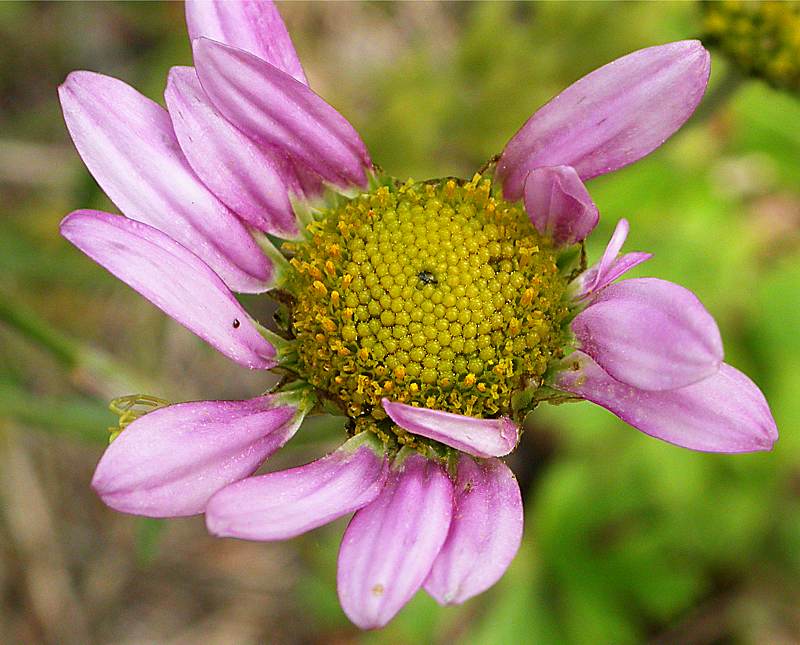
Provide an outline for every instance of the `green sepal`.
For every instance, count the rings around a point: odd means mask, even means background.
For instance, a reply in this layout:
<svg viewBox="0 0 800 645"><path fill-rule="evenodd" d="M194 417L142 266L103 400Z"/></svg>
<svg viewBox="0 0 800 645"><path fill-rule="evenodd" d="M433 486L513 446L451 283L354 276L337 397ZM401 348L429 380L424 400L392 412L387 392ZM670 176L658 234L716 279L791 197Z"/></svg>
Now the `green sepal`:
<svg viewBox="0 0 800 645"><path fill-rule="evenodd" d="M342 416L344 413L340 406L328 399L324 399L321 404L323 411L334 416Z"/></svg>
<svg viewBox="0 0 800 645"><path fill-rule="evenodd" d="M271 262L274 274L272 282L270 285L270 289L281 288L286 288L290 281L289 276L294 270L280 250L272 243L267 235L259 231L251 231L253 237L266 257Z"/></svg>
<svg viewBox="0 0 800 645"><path fill-rule="evenodd" d="M296 411L293 415L290 421L286 424L291 430L290 436L294 436L300 428L306 417L312 410L316 402L316 399L313 388L302 382L297 382L288 385L286 388L269 394L271 398L270 402L273 407L284 406L296 407Z"/></svg>
<svg viewBox="0 0 800 645"><path fill-rule="evenodd" d="M407 459L413 455L417 455L421 453L414 448L407 446L403 446L397 453L393 460L392 465L392 469L397 470L401 469L406 459Z"/></svg>
<svg viewBox="0 0 800 645"><path fill-rule="evenodd" d="M279 303L273 315L273 320L280 330L285 332L289 332L291 325L291 312L288 306L284 303Z"/></svg>
<svg viewBox="0 0 800 645"><path fill-rule="evenodd" d="M570 354L551 365L544 376L544 384L538 388L534 398L537 403L541 402L556 405L564 403L582 401L582 398L554 387L555 377L559 372L567 370L574 370L575 362L572 352Z"/></svg>
<svg viewBox="0 0 800 645"><path fill-rule="evenodd" d="M368 431L363 431L347 440L347 441L338 448L352 453L362 446L367 446L378 456L382 458L386 456L387 452L386 447L375 433Z"/></svg>
<svg viewBox="0 0 800 645"><path fill-rule="evenodd" d="M399 181L395 178L385 174L381 171L374 171L369 173L367 179L368 183L367 192L373 192L382 187L394 187Z"/></svg>
<svg viewBox="0 0 800 645"><path fill-rule="evenodd" d="M313 387L304 380L296 379L284 384L280 384L273 390L270 392L277 393L305 392L307 390L313 393Z"/></svg>
<svg viewBox="0 0 800 645"><path fill-rule="evenodd" d="M443 465L451 479L455 482L458 474L458 465L462 457L472 458L475 462L480 460L466 453L463 453L455 449L448 448L447 455Z"/></svg>
<svg viewBox="0 0 800 645"><path fill-rule="evenodd" d="M367 187L351 186L344 187L327 182L323 182L323 193L315 198L308 198L291 195L290 202L294 213L301 225L301 238L309 239L308 226L312 223L321 219L326 212L338 209L344 204L364 192L369 193L382 186L395 186L396 182L394 178L384 174L379 168L375 167L367 173Z"/></svg>
<svg viewBox="0 0 800 645"><path fill-rule="evenodd" d="M314 390L311 386L302 381L294 381L277 391L270 394L277 405L289 405L297 407L300 421L311 411L316 403L316 398Z"/></svg>
<svg viewBox="0 0 800 645"><path fill-rule="evenodd" d="M404 461L410 456L415 454L420 455L427 459L438 462L446 466L449 457L452 452L452 449L438 442L432 441L417 442L413 445L402 446L393 460L392 468L398 469L402 467Z"/></svg>
<svg viewBox="0 0 800 645"><path fill-rule="evenodd" d="M453 449L440 442L432 440L426 444L427 449L423 453L425 457L438 461L441 463L445 463L453 451Z"/></svg>
<svg viewBox="0 0 800 645"><path fill-rule="evenodd" d="M536 403L546 403L554 405L559 405L563 403L583 401L583 399L572 394L547 386L543 386L538 389L534 399Z"/></svg>
<svg viewBox="0 0 800 645"><path fill-rule="evenodd" d="M327 206L332 206L335 208L341 205L343 202L351 200L364 190L357 186L349 186L343 187L323 180L323 192L321 198L322 202Z"/></svg>
<svg viewBox="0 0 800 645"><path fill-rule="evenodd" d="M280 364L284 366L293 362L296 358L296 341L285 339L274 332L268 329L256 321L252 321L261 335L272 344L276 351L276 359Z"/></svg>
<svg viewBox="0 0 800 645"><path fill-rule="evenodd" d="M337 209L347 202L351 200L363 191L358 187L346 187L338 186L328 182L323 182L323 191L321 195L310 199L290 195L290 202L293 210L301 225L302 234L305 239L309 239L308 228L312 223L321 219L326 212ZM373 175L369 174L368 179L371 183Z"/></svg>
<svg viewBox="0 0 800 645"><path fill-rule="evenodd" d="M299 228L301 233L300 240L309 239L308 227L316 220L321 213L320 204L313 203L305 198L299 197L292 195L290 198L290 203L293 211L300 224Z"/></svg>
<svg viewBox="0 0 800 645"><path fill-rule="evenodd" d="M517 414L521 412L530 410L536 393L539 388L527 388L512 394L511 401L512 410Z"/></svg>
<svg viewBox="0 0 800 645"><path fill-rule="evenodd" d="M572 281L587 269L587 262L584 241L561 249L556 262L560 275L564 276L568 282Z"/></svg>

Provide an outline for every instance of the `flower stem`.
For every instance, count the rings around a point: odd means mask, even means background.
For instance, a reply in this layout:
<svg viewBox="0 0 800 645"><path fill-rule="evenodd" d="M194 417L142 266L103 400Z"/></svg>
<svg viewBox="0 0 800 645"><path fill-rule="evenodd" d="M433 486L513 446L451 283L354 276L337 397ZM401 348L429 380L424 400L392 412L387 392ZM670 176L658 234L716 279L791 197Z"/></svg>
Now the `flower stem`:
<svg viewBox="0 0 800 645"><path fill-rule="evenodd" d="M47 351L62 365L69 369L75 368L79 360L80 349L77 343L55 329L31 311L27 309L17 302L13 302L5 293L0 292L0 322L4 323Z"/></svg>
<svg viewBox="0 0 800 645"><path fill-rule="evenodd" d="M0 291L0 323L4 323L34 344L47 352L63 367L69 372L73 385L80 391L102 399L108 399L135 391L159 391L155 383L134 373L119 363L109 354L82 343L61 332L18 301L14 301L7 293Z"/></svg>
<svg viewBox="0 0 800 645"><path fill-rule="evenodd" d="M13 420L22 425L34 427L38 429L93 443L106 444L109 436L105 429L113 419L103 404L81 397L66 398L35 395L25 389L3 379L0 383L0 416Z"/></svg>

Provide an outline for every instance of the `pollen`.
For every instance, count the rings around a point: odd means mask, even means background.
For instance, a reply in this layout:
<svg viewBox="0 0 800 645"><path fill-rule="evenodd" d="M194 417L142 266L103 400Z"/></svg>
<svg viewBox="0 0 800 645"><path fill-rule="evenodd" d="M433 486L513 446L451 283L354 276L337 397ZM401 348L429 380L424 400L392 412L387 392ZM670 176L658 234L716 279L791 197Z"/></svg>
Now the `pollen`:
<svg viewBox="0 0 800 645"><path fill-rule="evenodd" d="M517 391L541 380L550 362L561 356L568 309L565 300L566 279L560 275L552 242L535 231L521 205L504 202L489 179L477 175L467 182L451 179L421 183L391 183L332 205L308 225L308 243L292 243L292 295L289 333L297 340L297 372L353 419L354 427L372 426L380 433L400 433L385 416L379 400L383 397L451 412L489 418L512 413L511 396ZM414 441L403 434L403 442Z"/></svg>

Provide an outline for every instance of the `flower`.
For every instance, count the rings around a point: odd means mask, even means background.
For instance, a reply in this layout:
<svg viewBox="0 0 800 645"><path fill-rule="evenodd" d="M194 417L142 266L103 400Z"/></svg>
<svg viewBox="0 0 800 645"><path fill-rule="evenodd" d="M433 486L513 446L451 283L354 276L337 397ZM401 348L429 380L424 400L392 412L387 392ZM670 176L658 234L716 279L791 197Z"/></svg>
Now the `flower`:
<svg viewBox="0 0 800 645"><path fill-rule="evenodd" d="M509 566L521 542L523 519L520 487L501 458L516 448L523 417L542 402L586 399L604 407L647 434L690 449L725 452L767 450L778 434L762 392L724 359L716 322L689 290L656 278L617 280L651 255L621 252L629 227L622 219L599 262L587 269L582 244L600 217L583 181L634 162L660 145L689 118L704 93L709 73L709 55L696 40L639 50L590 73L536 112L488 167L469 180L397 181L377 171L355 129L310 88L279 14L271 3L188 2L186 12L196 67L171 69L165 94L167 111L118 80L88 72L73 72L59 90L67 126L88 168L125 216L79 210L64 218L61 233L82 251L231 359L251 369L280 369L285 378L276 390L246 401L207 401L164 405L142 398L153 409L142 415L125 406L125 424L98 464L92 484L105 503L123 512L166 518L204 513L211 533L253 540L287 539L353 512L339 552L338 591L344 612L360 628L383 627L422 586L441 604L460 603L492 586ZM307 414L332 408L348 418L346 441L330 455L291 470L253 475L265 460L293 437ZM267 330L249 316L231 292L270 293L279 304L277 332Z"/></svg>
<svg viewBox="0 0 800 645"><path fill-rule="evenodd" d="M736 2L728 0L722 2L702 2L703 26L706 40L719 48L741 72L764 80L774 87L796 92L800 91L800 14L800 5L796 2Z"/></svg>

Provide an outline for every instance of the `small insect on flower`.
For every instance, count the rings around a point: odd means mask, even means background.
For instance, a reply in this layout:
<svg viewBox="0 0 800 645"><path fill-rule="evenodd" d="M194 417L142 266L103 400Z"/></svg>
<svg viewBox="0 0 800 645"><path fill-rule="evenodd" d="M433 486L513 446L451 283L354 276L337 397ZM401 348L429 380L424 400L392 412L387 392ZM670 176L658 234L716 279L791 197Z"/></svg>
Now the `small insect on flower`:
<svg viewBox="0 0 800 645"><path fill-rule="evenodd" d="M168 401L148 395L141 394L119 397L111 401L109 405L110 411L119 417L117 426L108 427L109 435L109 442L113 441L127 427L134 421L147 413L162 407L169 405Z"/></svg>
<svg viewBox="0 0 800 645"><path fill-rule="evenodd" d="M417 274L417 276L421 282L425 285L432 284L438 284L438 282L434 276L430 271L424 270Z"/></svg>
<svg viewBox="0 0 800 645"><path fill-rule="evenodd" d="M663 143L690 117L705 91L710 57L697 40L671 43L634 52L579 79L532 116L491 163L467 180L400 181L377 170L355 128L311 89L277 10L271 3L189 2L185 10L196 66L171 69L165 90L166 110L119 80L89 72L73 72L59 89L67 127L87 167L125 216L86 210L70 213L60 225L64 237L187 328L244 368L266 370L279 367L284 377L277 389L248 400L156 404L126 420L99 463L91 484L106 504L118 510L157 518L204 514L212 534L264 541L288 539L353 512L338 554L338 593L345 614L362 629L383 627L421 587L442 604L461 603L490 587L502 576L521 544L523 514L519 485L501 458L516 448L524 416L542 402L586 399L602 406L653 437L695 450L741 452L770 449L778 434L763 394L745 375L723 362L722 342L714 319L690 291L661 279L618 279L651 256L643 252L621 253L629 223L620 221L601 259L587 269L583 243L600 218L583 181L633 163ZM333 452L299 468L253 476L259 466L294 436L307 413L332 411L348 419L342 445ZM247 313L231 292L271 295L279 304L276 331L268 331Z"/></svg>

